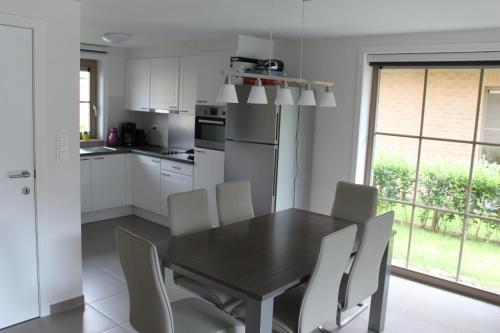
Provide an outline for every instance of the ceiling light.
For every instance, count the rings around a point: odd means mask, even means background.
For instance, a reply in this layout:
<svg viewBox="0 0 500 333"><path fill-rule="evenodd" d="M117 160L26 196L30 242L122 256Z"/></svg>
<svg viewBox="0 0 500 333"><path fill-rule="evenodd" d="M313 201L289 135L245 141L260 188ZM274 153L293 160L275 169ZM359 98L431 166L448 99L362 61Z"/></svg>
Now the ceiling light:
<svg viewBox="0 0 500 333"><path fill-rule="evenodd" d="M252 104L266 104L268 103L266 94L265 89L262 85L261 79L257 78L255 85L252 87L247 103Z"/></svg>
<svg viewBox="0 0 500 333"><path fill-rule="evenodd" d="M118 44L122 43L126 41L130 38L130 35L125 33L104 33L102 37L103 40L111 44Z"/></svg>
<svg viewBox="0 0 500 333"><path fill-rule="evenodd" d="M301 95L299 99L298 105L303 106L316 106L316 102L313 90L311 88L310 84L307 84L307 88L302 90Z"/></svg>
<svg viewBox="0 0 500 333"><path fill-rule="evenodd" d="M284 81L283 87L279 87L277 92L277 96L275 100L275 105L280 105L287 106L294 105L294 103L292 95L290 89L289 90L287 81Z"/></svg>
<svg viewBox="0 0 500 333"><path fill-rule="evenodd" d="M238 99L236 91L234 84L231 83L231 80L229 76L226 76L224 84L220 87L217 97L216 102L221 103L238 103Z"/></svg>
<svg viewBox="0 0 500 333"><path fill-rule="evenodd" d="M320 99L319 106L322 107L336 107L336 102L335 97L332 90L331 92L331 90L330 86L327 86L324 93L322 95Z"/></svg>

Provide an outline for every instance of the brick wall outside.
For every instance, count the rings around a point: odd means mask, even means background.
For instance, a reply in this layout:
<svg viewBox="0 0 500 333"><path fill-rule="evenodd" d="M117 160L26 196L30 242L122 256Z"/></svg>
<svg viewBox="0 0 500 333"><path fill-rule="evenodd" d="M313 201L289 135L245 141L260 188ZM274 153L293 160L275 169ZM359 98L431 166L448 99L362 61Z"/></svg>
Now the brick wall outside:
<svg viewBox="0 0 500 333"><path fill-rule="evenodd" d="M472 140L473 138L479 88L480 74L480 69L429 69L428 78L423 136L465 140ZM382 69L380 79L377 121L377 131L401 134L419 135L420 127L425 73L424 69ZM468 144L433 141L424 141L422 148L422 163L442 161L448 164L450 163L469 166L472 149L472 145ZM417 160L418 140L395 137L384 137L378 136L376 146L376 154L384 153L390 155L396 154L413 163ZM500 87L500 69L486 69L483 80L483 87ZM482 124L480 116L478 132L480 138Z"/></svg>

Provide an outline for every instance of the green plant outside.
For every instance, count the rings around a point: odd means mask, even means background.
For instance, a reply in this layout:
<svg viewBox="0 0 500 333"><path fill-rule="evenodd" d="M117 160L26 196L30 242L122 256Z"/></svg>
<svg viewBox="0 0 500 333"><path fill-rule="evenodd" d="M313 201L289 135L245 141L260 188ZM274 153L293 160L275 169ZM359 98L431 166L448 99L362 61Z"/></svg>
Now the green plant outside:
<svg viewBox="0 0 500 333"><path fill-rule="evenodd" d="M461 214L451 214L429 209L416 208L408 268L449 279L455 280L456 276L461 238L465 217ZM460 282L500 293L500 222L469 217L459 279ZM469 181L468 170L462 167L437 163L432 165L421 165L417 196L417 203L427 206L443 208L463 213L465 212L467 189ZM399 157L380 156L376 161L374 171L374 185L378 187L380 197L394 199L412 203L415 178L415 166ZM500 165L480 159L474 168L470 202L470 211L475 214L500 220ZM409 235L412 213L412 206L383 200L379 200L379 212L394 210L396 215L396 221L394 228L397 232L393 254L393 263L405 267L408 250Z"/></svg>

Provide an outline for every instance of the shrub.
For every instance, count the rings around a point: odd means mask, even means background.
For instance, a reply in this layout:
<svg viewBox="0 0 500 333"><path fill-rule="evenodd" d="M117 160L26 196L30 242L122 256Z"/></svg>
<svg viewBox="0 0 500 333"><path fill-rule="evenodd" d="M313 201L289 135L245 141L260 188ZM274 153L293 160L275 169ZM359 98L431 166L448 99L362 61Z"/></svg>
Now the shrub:
<svg viewBox="0 0 500 333"><path fill-rule="evenodd" d="M443 208L459 212L465 212L467 194L467 190L469 183L469 169L465 167L451 164L435 163L420 166L418 193L418 202L424 205ZM400 157L396 156L382 155L375 163L373 178L374 185L379 189L379 196L383 198L394 199L402 201L411 202L415 179L415 167ZM491 163L482 158L476 161L471 187L470 210L473 214L490 217L494 219L500 219L500 164ZM416 216L421 227L437 231L447 232L450 222L457 222L457 215L431 210L424 210ZM469 218L469 231L476 239L480 239L480 233L488 241L500 231L499 222L475 218ZM382 210L389 210L394 208L396 204L392 202L381 200L379 205ZM407 217L403 222L409 223Z"/></svg>

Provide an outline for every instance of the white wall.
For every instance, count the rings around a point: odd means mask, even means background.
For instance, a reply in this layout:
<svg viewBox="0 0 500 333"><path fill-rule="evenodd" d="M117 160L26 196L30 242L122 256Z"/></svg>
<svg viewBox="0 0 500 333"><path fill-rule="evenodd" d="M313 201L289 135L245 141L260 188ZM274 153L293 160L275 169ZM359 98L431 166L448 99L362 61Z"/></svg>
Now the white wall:
<svg viewBox="0 0 500 333"><path fill-rule="evenodd" d="M358 134L356 120L358 116L359 109L357 97L357 89L359 78L358 58L361 48L372 47L389 47L394 46L403 49L414 50L417 45L439 45L444 46L452 44L496 42L500 41L500 29L448 32L390 35L350 37L306 40L304 44L304 73L306 78L335 81L334 91L337 101L337 108L316 111L310 209L322 213L329 213L333 200L336 182L340 180L354 180L354 170L353 155L356 151L356 143Z"/></svg>
<svg viewBox="0 0 500 333"><path fill-rule="evenodd" d="M0 4L0 12L38 19L43 30L36 33L35 38L42 38L40 52L35 55L40 57L40 66L35 68L39 84L35 88L35 93L41 102L41 108L36 109L36 129L37 207L37 217L39 245L39 261L41 305L42 315L48 315L50 305L82 295L82 274L79 177L78 94L79 71L80 3L62 0L3 0ZM69 138L68 162L56 163L56 134L67 134Z"/></svg>

